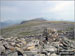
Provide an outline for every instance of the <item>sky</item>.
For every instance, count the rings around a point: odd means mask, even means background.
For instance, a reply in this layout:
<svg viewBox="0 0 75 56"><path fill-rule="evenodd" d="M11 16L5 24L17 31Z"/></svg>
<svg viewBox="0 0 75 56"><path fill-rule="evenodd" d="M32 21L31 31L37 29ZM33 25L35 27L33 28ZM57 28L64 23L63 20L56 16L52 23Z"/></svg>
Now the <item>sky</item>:
<svg viewBox="0 0 75 56"><path fill-rule="evenodd" d="M0 13L1 13L0 19L2 20L0 20L1 22L8 21L17 21L30 20L36 18L41 18L41 17L51 21L55 20L53 21L74 21L74 1L1 1L0 3L1 9Z"/></svg>

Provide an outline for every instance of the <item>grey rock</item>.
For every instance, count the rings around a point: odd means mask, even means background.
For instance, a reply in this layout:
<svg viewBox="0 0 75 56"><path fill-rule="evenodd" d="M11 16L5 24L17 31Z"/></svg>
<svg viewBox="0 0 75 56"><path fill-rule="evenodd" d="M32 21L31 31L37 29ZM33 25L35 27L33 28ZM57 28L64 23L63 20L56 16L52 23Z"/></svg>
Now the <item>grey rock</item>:
<svg viewBox="0 0 75 56"><path fill-rule="evenodd" d="M58 56L58 55L54 53L49 56Z"/></svg>
<svg viewBox="0 0 75 56"><path fill-rule="evenodd" d="M0 46L0 54L5 53L5 49L4 46Z"/></svg>

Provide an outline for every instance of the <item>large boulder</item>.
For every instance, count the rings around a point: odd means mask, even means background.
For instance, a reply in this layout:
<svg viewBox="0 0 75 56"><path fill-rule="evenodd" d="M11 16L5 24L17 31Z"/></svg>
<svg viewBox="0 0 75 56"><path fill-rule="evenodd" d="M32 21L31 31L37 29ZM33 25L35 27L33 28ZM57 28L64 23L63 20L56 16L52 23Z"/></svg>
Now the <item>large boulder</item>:
<svg viewBox="0 0 75 56"><path fill-rule="evenodd" d="M35 54L37 55L33 55L36 56L45 56L45 54Z"/></svg>
<svg viewBox="0 0 75 56"><path fill-rule="evenodd" d="M17 52L12 52L8 54L6 55L8 56L18 56Z"/></svg>
<svg viewBox="0 0 75 56"><path fill-rule="evenodd" d="M0 46L0 54L6 53L5 52L5 47L4 46Z"/></svg>
<svg viewBox="0 0 75 56"><path fill-rule="evenodd" d="M0 37L0 41L4 40L4 39L1 35Z"/></svg>
<svg viewBox="0 0 75 56"><path fill-rule="evenodd" d="M55 47L50 45L46 45L44 49L42 50L44 51L55 52L57 51L57 47L56 49Z"/></svg>
<svg viewBox="0 0 75 56"><path fill-rule="evenodd" d="M55 53L54 53L49 56L59 56Z"/></svg>
<svg viewBox="0 0 75 56"><path fill-rule="evenodd" d="M44 43L46 41L53 42L51 41L56 41L58 38L58 34L56 29L46 28L48 29L44 29L43 34L43 35L45 39Z"/></svg>

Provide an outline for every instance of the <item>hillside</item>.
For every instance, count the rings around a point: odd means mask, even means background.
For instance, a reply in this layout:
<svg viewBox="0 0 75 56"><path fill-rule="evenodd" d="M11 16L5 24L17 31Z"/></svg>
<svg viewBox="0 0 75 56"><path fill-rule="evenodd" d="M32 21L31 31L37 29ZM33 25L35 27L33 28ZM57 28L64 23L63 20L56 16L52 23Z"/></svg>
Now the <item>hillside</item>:
<svg viewBox="0 0 75 56"><path fill-rule="evenodd" d="M22 21L21 24L23 24L29 22L41 22L48 21L42 18L37 18L35 19L34 19L26 21Z"/></svg>
<svg viewBox="0 0 75 56"><path fill-rule="evenodd" d="M5 28L1 29L0 32L1 32L0 35L3 35L5 37L16 36L20 36L33 35L41 34L42 33L44 28L54 28L58 30L73 30L74 28L74 23L73 22L59 21L48 21L41 18L40 20L40 18L38 19L39 18L27 21L22 21L21 24L16 25Z"/></svg>

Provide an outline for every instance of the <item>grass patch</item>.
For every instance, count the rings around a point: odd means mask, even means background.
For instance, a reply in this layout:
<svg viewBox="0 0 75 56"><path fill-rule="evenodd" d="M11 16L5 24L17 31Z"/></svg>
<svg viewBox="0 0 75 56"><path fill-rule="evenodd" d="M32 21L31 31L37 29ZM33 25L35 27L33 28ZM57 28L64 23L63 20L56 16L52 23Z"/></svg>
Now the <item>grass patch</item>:
<svg viewBox="0 0 75 56"><path fill-rule="evenodd" d="M33 33L29 32L22 32L20 33L18 34L20 35L24 35L22 36L29 35L33 35Z"/></svg>

